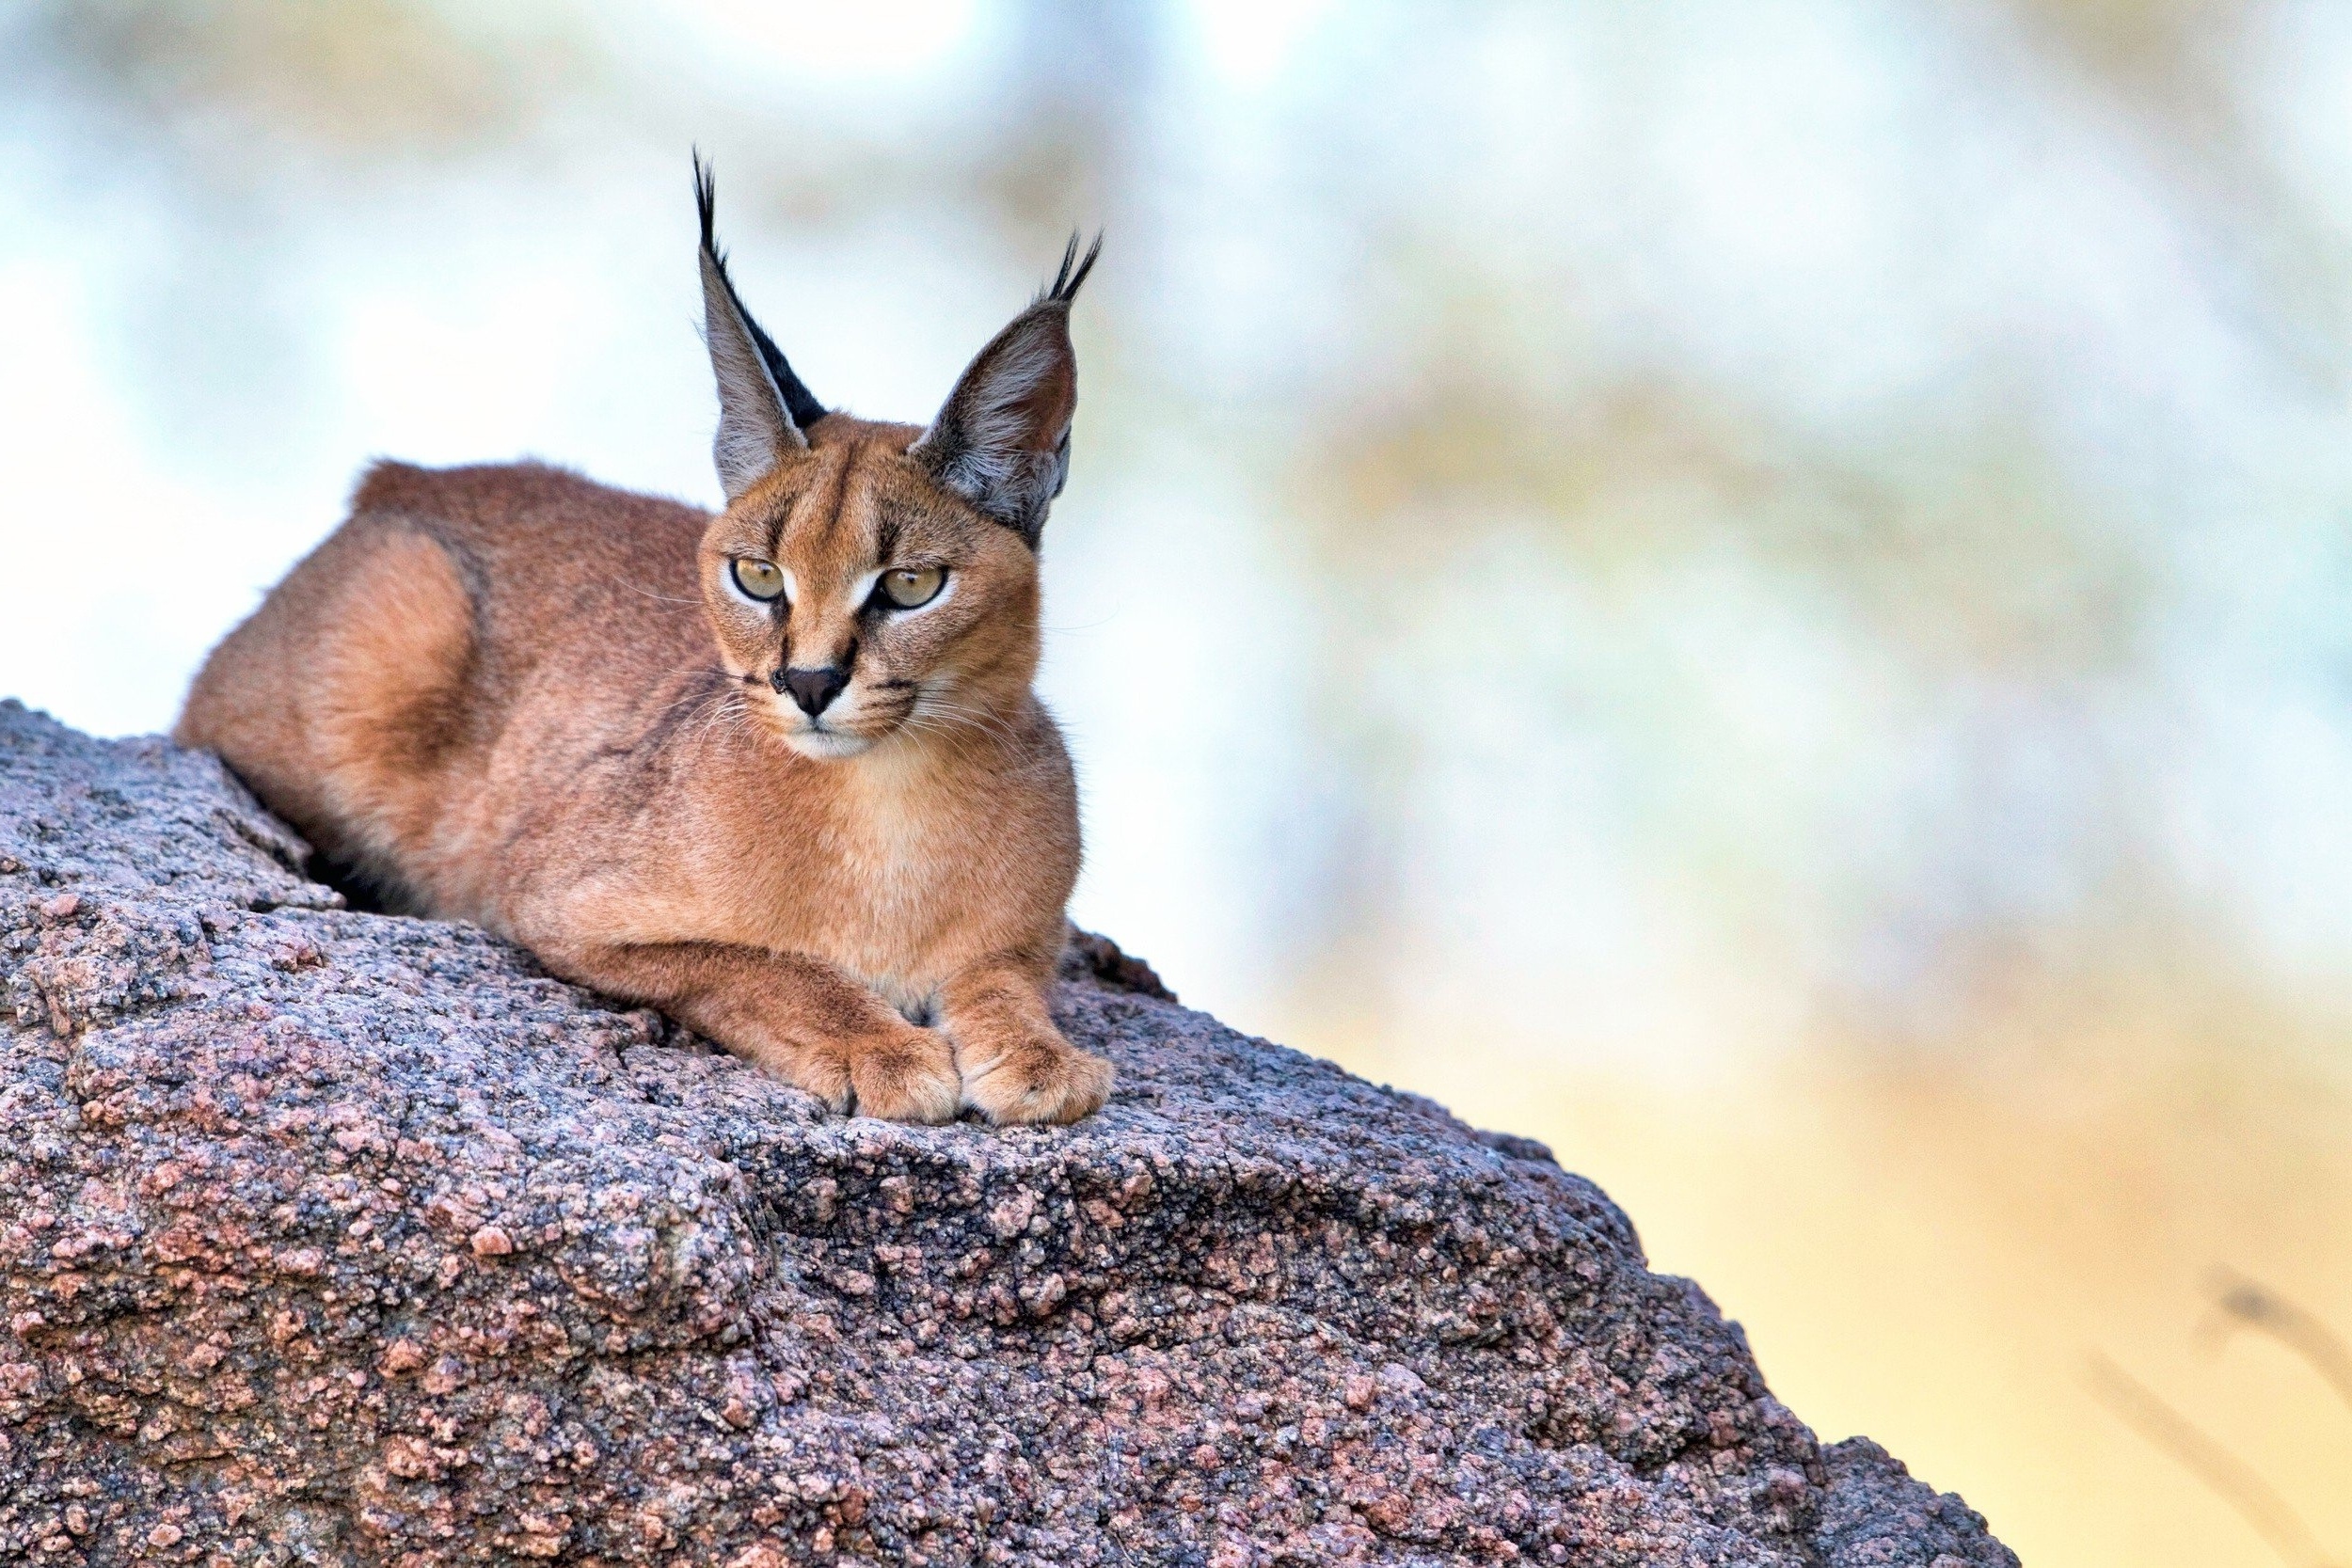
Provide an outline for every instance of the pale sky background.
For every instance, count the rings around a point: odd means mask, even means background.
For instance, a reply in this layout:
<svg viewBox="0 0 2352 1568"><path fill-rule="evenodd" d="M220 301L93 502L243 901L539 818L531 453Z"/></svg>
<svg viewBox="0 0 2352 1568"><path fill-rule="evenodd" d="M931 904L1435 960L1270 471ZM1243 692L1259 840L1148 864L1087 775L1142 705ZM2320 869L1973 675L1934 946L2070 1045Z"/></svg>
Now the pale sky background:
<svg viewBox="0 0 2352 1568"><path fill-rule="evenodd" d="M1629 1206L1661 1266L1693 1274L1750 1328L1776 1388L1829 1436L1865 1429L1983 1509L2030 1562L2267 1562L2247 1528L2087 1396L2081 1356L2113 1353L2261 1465L2352 1556L2352 1433L2293 1370L2194 1350L2214 1265L2252 1269L2352 1328L2352 8L2277 3L1718 4L766 4L741 0L131 4L0 12L0 690L107 735L165 729L201 653L327 528L369 455L443 463L532 455L714 505L685 149L717 159L723 226L750 302L828 404L918 420L1083 228L1109 237L1076 319L1083 381L1072 483L1047 531L1048 698L1073 736L1086 792L1089 866L1073 913L1151 958L1190 1003L1555 1144Z"/></svg>

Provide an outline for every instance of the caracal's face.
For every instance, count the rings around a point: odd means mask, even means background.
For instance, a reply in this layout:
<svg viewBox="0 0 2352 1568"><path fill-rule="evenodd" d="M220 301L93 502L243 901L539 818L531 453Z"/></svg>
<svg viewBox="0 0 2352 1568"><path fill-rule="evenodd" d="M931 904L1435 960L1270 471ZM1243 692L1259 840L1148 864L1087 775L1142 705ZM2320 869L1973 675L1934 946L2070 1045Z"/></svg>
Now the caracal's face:
<svg viewBox="0 0 2352 1568"><path fill-rule="evenodd" d="M920 431L831 416L808 432L809 448L789 456L711 523L701 547L702 589L723 665L741 684L747 710L799 754L818 760L854 756L893 736L942 734L1003 722L1005 705L1026 689L1037 659L1038 578L1035 552L1013 532L935 484L905 451Z"/></svg>

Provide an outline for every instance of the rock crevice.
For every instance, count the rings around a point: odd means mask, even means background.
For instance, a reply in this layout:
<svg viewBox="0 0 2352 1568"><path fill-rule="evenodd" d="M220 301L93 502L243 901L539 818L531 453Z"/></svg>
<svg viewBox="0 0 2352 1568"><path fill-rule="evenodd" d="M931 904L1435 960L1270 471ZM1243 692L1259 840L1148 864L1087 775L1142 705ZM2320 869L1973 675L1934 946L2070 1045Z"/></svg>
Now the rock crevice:
<svg viewBox="0 0 2352 1568"><path fill-rule="evenodd" d="M2016 1562L1958 1498L1935 1495L1866 1440L1825 1447L1769 1393L1740 1336L1690 1282L1650 1274L1625 1216L1529 1140L1471 1132L1428 1101L1383 1090L1178 1006L1147 969L1099 938L1073 938L1055 1010L1073 1039L1117 1061L1120 1085L1104 1113L1073 1129L916 1128L841 1117L668 1024L544 976L527 956L470 927L357 912L300 873L305 848L207 758L151 740L103 743L0 704L0 1562L790 1562L1251 1564L1532 1562L1991 1567Z"/></svg>

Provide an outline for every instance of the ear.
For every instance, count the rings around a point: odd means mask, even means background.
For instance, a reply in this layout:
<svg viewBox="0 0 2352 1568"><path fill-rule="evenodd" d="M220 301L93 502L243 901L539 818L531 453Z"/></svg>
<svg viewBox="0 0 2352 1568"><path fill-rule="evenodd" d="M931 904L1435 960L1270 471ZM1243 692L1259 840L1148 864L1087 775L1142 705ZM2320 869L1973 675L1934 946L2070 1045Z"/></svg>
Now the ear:
<svg viewBox="0 0 2352 1568"><path fill-rule="evenodd" d="M1067 473L1070 430L1075 401L1076 366L1068 328L1071 304L1100 253L1100 235L1081 259L1073 233L1055 281L971 361L931 427L909 448L909 454L937 482L1036 546L1051 501L1060 492Z"/></svg>
<svg viewBox="0 0 2352 1568"><path fill-rule="evenodd" d="M719 477L730 503L775 468L787 451L806 449L805 429L827 413L799 379L781 352L744 308L734 288L714 234L715 192L710 170L696 152L692 160L701 236L699 260L706 315L706 336L717 384L721 416L712 449Z"/></svg>

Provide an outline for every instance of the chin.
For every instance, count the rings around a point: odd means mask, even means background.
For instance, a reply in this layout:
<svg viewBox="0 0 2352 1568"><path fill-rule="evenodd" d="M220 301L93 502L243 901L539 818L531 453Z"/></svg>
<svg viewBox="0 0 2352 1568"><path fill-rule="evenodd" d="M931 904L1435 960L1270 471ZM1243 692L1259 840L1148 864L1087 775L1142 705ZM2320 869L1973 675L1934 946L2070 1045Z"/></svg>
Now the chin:
<svg viewBox="0 0 2352 1568"><path fill-rule="evenodd" d="M855 756L868 750L874 744L870 738L834 731L803 731L788 733L785 737L786 744L803 756L818 760L833 760Z"/></svg>

